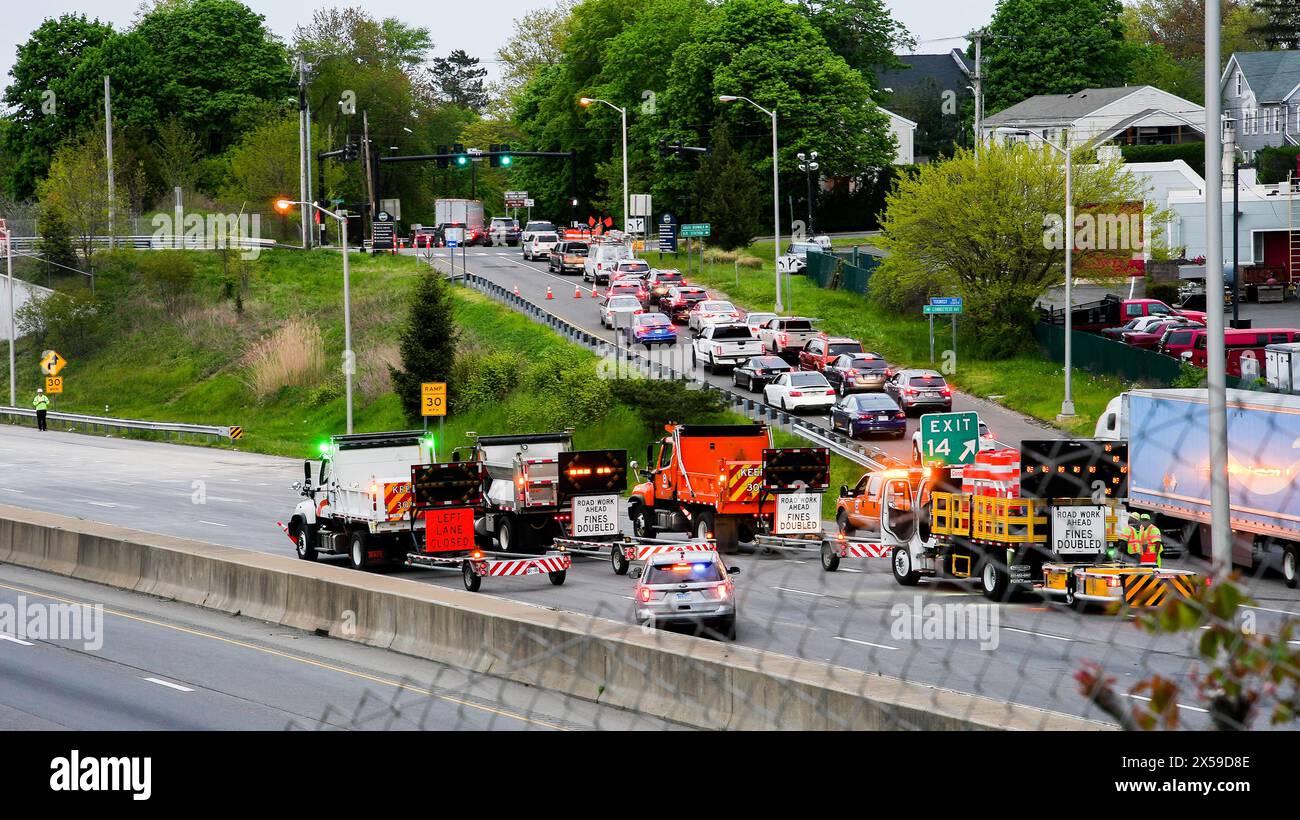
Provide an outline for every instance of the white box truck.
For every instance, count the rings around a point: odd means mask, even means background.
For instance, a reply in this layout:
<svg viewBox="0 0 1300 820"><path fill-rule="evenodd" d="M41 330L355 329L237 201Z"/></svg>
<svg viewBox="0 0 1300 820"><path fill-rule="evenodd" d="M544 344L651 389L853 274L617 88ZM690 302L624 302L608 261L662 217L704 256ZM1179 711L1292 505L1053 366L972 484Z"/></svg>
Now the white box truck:
<svg viewBox="0 0 1300 820"><path fill-rule="evenodd" d="M464 242L469 245L490 245L491 241L486 226L484 209L481 201L465 199L438 199L435 203L435 224L440 234L448 226L464 227Z"/></svg>
<svg viewBox="0 0 1300 820"><path fill-rule="evenodd" d="M1096 437L1129 440L1129 508L1153 514L1166 539L1181 543L1192 553L1209 557L1210 494L1208 396L1205 389L1132 390L1113 399L1097 422ZM1233 563L1251 568L1279 568L1289 588L1297 585L1297 553L1300 549L1300 396L1237 390L1227 390L1228 463Z"/></svg>

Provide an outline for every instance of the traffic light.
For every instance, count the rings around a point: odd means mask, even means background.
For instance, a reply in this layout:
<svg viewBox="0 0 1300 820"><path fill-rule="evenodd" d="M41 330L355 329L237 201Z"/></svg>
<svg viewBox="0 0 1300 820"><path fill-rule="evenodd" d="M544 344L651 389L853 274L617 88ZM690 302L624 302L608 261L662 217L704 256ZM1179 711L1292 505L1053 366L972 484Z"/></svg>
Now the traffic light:
<svg viewBox="0 0 1300 820"><path fill-rule="evenodd" d="M489 147L489 166L495 168L499 167L506 168L511 167L513 159L510 153L511 149L508 144L491 144Z"/></svg>
<svg viewBox="0 0 1300 820"><path fill-rule="evenodd" d="M437 148L437 154L440 155L436 161L438 168L448 168L450 163L446 155L450 152L449 147L445 145L439 145Z"/></svg>
<svg viewBox="0 0 1300 820"><path fill-rule="evenodd" d="M456 166L462 168L466 167L470 164L470 159L464 148L463 144L454 144L452 149Z"/></svg>
<svg viewBox="0 0 1300 820"><path fill-rule="evenodd" d="M344 145L342 159L345 161L356 161L359 157L359 146L355 143L349 142Z"/></svg>

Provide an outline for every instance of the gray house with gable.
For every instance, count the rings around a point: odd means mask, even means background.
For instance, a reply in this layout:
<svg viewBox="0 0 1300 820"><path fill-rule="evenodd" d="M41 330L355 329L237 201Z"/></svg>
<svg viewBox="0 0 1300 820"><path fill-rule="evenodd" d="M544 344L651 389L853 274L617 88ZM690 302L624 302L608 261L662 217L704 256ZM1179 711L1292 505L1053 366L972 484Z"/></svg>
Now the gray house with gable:
<svg viewBox="0 0 1300 820"><path fill-rule="evenodd" d="M1281 146L1300 146L1300 50L1281 50L1264 52L1234 52L1221 75L1221 95L1224 117L1235 122L1236 142L1247 162L1254 162L1256 153L1262 148Z"/></svg>

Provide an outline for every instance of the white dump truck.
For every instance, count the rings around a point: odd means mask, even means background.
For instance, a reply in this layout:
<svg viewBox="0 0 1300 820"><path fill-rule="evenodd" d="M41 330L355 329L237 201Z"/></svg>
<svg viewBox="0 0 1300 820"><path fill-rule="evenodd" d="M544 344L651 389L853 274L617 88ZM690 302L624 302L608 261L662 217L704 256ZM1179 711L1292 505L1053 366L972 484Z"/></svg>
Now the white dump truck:
<svg viewBox="0 0 1300 820"><path fill-rule="evenodd" d="M320 446L320 463L314 481L311 461L304 462L304 480L293 485L303 496L288 523L279 525L294 543L298 557L312 562L321 554L346 554L353 568L362 569L385 563L402 563L416 534L422 538L423 520L411 521L412 489L411 466L433 461L433 439L419 430L333 436Z"/></svg>

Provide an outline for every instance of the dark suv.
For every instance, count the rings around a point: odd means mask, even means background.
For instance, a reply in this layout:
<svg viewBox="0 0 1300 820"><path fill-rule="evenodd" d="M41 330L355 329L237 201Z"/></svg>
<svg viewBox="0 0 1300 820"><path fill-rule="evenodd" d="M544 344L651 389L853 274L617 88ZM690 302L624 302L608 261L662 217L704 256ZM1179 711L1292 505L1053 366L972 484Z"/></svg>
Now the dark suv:
<svg viewBox="0 0 1300 820"><path fill-rule="evenodd" d="M952 405L952 390L942 375L936 371L919 369L905 369L893 373L884 384L885 392L894 398L902 409L907 412L923 407L951 411Z"/></svg>

